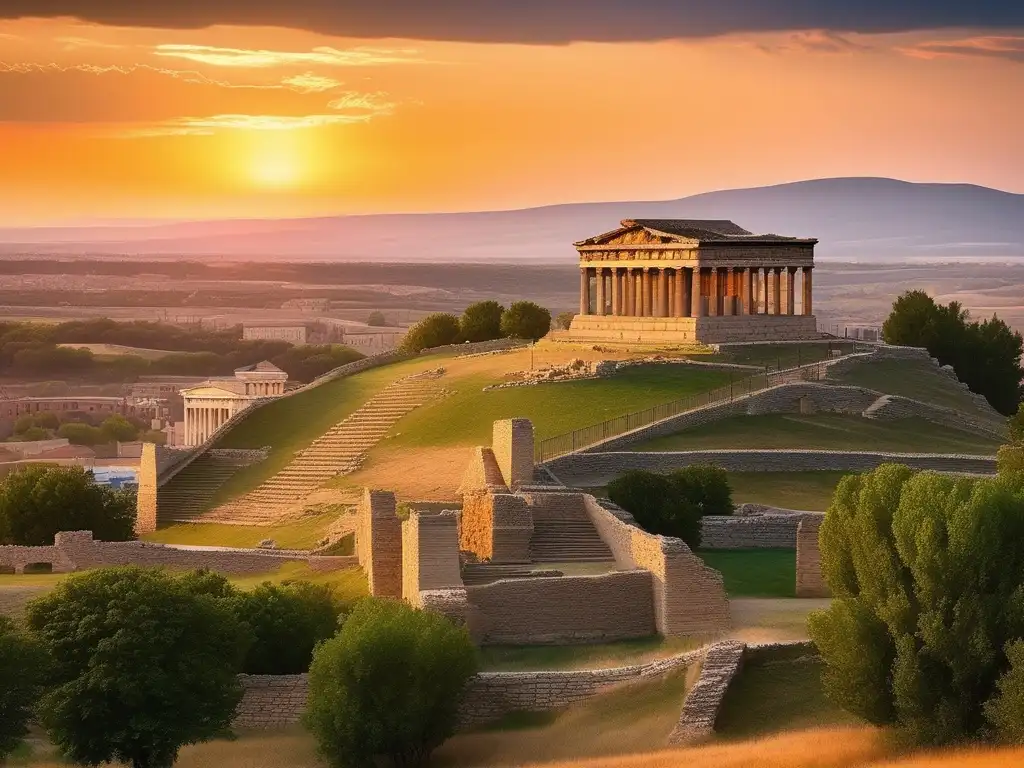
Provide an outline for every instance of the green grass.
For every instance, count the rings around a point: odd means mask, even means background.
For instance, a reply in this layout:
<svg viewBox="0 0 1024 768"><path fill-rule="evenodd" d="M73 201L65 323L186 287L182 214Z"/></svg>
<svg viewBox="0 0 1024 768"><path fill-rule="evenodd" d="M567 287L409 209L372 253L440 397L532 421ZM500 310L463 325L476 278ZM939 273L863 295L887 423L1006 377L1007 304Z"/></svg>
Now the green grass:
<svg viewBox="0 0 1024 768"><path fill-rule="evenodd" d="M997 440L941 426L923 419L911 418L894 421L876 421L853 415L819 414L775 414L732 417L639 444L632 449L638 451L682 451L716 449L788 449L884 451L994 455L998 445Z"/></svg>
<svg viewBox="0 0 1024 768"><path fill-rule="evenodd" d="M254 548L264 539L273 539L281 549L311 549L324 537L327 527L337 519L337 515L316 515L302 518L294 522L276 526L246 526L205 523L192 524L184 523L170 525L143 536L144 540L171 544Z"/></svg>
<svg viewBox="0 0 1024 768"><path fill-rule="evenodd" d="M706 564L722 573L727 594L731 597L795 597L795 549L751 549L747 550L700 550L698 554Z"/></svg>
<svg viewBox="0 0 1024 768"><path fill-rule="evenodd" d="M485 646L480 649L481 668L488 671L511 671L602 668L625 666L656 658L663 658L697 648L703 642L698 638L672 638L653 637L600 644L568 646Z"/></svg>
<svg viewBox="0 0 1024 768"><path fill-rule="evenodd" d="M254 489L289 464L293 457L338 422L350 415L392 381L414 373L434 367L446 356L436 355L384 366L330 382L296 396L280 399L256 410L216 443L216 448L259 448L269 446L271 450L267 460L241 469L230 477L216 493L210 503L211 508Z"/></svg>
<svg viewBox="0 0 1024 768"><path fill-rule="evenodd" d="M834 342L829 343L801 344L758 344L735 346L723 346L718 354L708 357L694 358L709 361L719 361L747 365L754 365L774 369L794 367L798 365L829 359L829 350L839 349L845 354L852 352L855 344L848 342Z"/></svg>
<svg viewBox="0 0 1024 768"><path fill-rule="evenodd" d="M789 509L813 511L825 511L829 506L836 487L843 477L853 473L838 471L810 471L806 472L729 472L728 476L734 503L739 504L750 502Z"/></svg>
<svg viewBox="0 0 1024 768"><path fill-rule="evenodd" d="M882 393L901 396L970 413L980 413L994 417L992 412L978 405L970 394L966 392L944 374L925 361L881 360L855 366L837 378L841 383L868 388Z"/></svg>
<svg viewBox="0 0 1024 768"><path fill-rule="evenodd" d="M503 380L492 375L478 375L445 381L445 386L454 393L437 402L416 410L401 420L396 427L397 435L384 444L390 447L415 447L489 443L493 421L520 416L531 419L539 440L665 402L714 389L729 381L730 374L712 370L696 370L689 366L649 365L628 368L609 378L482 391L484 387Z"/></svg>
<svg viewBox="0 0 1024 768"><path fill-rule="evenodd" d="M849 725L860 724L857 719L839 709L825 698L820 677L822 665L819 659L806 657L794 659L782 657L774 659L748 661L729 687L716 726L716 732L722 739L741 739L770 734L782 731L824 726Z"/></svg>

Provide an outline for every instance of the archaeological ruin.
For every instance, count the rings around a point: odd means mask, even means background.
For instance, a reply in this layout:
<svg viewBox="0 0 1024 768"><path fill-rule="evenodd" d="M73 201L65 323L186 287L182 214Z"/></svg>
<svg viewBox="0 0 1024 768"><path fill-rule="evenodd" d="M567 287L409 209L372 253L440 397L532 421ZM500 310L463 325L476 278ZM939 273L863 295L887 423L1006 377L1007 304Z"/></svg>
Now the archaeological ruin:
<svg viewBox="0 0 1024 768"><path fill-rule="evenodd" d="M819 337L812 306L812 279L815 239L753 234L730 221L627 219L615 230L574 243L580 255L580 306L568 332L571 338L590 341L705 344L739 342L805 340Z"/></svg>

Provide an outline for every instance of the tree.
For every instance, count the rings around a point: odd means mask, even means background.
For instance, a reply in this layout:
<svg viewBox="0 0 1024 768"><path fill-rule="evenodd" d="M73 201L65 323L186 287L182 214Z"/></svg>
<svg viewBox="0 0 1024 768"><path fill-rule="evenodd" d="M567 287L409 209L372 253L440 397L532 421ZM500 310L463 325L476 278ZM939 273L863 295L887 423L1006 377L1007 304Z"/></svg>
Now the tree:
<svg viewBox="0 0 1024 768"><path fill-rule="evenodd" d="M20 441L29 442L49 440L51 435L46 429L37 426L33 426L17 436Z"/></svg>
<svg viewBox="0 0 1024 768"><path fill-rule="evenodd" d="M166 443L167 436L165 432L158 430L147 430L140 435L139 439L144 442L153 443L157 445L165 445Z"/></svg>
<svg viewBox="0 0 1024 768"><path fill-rule="evenodd" d="M725 470L710 464L698 464L671 472L669 478L681 498L696 508L700 515L733 515L734 509L728 476Z"/></svg>
<svg viewBox="0 0 1024 768"><path fill-rule="evenodd" d="M138 436L138 428L125 418L117 413L106 418L100 426L100 430L103 440L110 443L117 442L127 442L135 440Z"/></svg>
<svg viewBox="0 0 1024 768"><path fill-rule="evenodd" d="M367 325L373 327L384 327L388 325L385 315L379 311L372 311L367 320Z"/></svg>
<svg viewBox="0 0 1024 768"><path fill-rule="evenodd" d="M182 746L208 740L229 726L242 693L237 675L248 639L247 629L235 616L227 602L209 595L195 594L175 578L158 570L128 566L91 571L61 582L53 592L28 604L27 622L49 654L52 678L39 703L39 716L51 740L74 762L90 765L119 761L128 763L134 768L165 768L173 765Z"/></svg>
<svg viewBox="0 0 1024 768"><path fill-rule="evenodd" d="M1017 684L998 689L997 682L1012 666L1006 645L1024 636L1024 550L1018 545L1024 535L1024 488L1006 478L967 478L915 472L903 466L885 465L868 474L847 476L840 482L820 531L822 571L834 597L828 610L810 616L809 631L824 661L823 686L828 697L843 708L875 725L894 727L916 742L927 744L953 743L983 736L991 722L1004 729L1001 713L1019 711L1019 706L1001 698Z"/></svg>
<svg viewBox="0 0 1024 768"><path fill-rule="evenodd" d="M701 540L700 510L682 494L678 485L667 476L641 470L634 470L625 473L608 484L608 495L611 500L629 512L643 529L651 533L680 538L692 549L699 548Z"/></svg>
<svg viewBox="0 0 1024 768"><path fill-rule="evenodd" d="M569 330L572 321L575 317L576 313L569 311L558 314L555 319L555 327L562 330Z"/></svg>
<svg viewBox="0 0 1024 768"><path fill-rule="evenodd" d="M526 301L513 302L502 314L501 323L502 335L512 338L538 340L549 332L551 323L551 317L549 311L532 302Z"/></svg>
<svg viewBox="0 0 1024 768"><path fill-rule="evenodd" d="M452 344L458 341L460 331L458 318L454 315L443 313L436 313L427 316L418 323L409 329L403 341L403 349L410 352L418 352L424 349Z"/></svg>
<svg viewBox="0 0 1024 768"><path fill-rule="evenodd" d="M35 415L35 426L50 430L55 430L59 428L60 422L56 413L52 412L43 412Z"/></svg>
<svg viewBox="0 0 1024 768"><path fill-rule="evenodd" d="M98 428L86 423L78 422L66 422L60 426L57 433L59 437L65 438L72 444L89 446L96 445L102 442L104 438L102 431Z"/></svg>
<svg viewBox="0 0 1024 768"><path fill-rule="evenodd" d="M44 661L39 647L33 640L17 629L10 618L0 615L0 680L4 681L0 689L0 765L18 747L28 730L27 726L39 693L40 674Z"/></svg>
<svg viewBox="0 0 1024 768"><path fill-rule="evenodd" d="M236 615L253 631L253 642L248 651L242 670L249 674L296 674L308 671L315 645L332 637L337 631L343 606L328 586L298 581L277 585L267 582L248 592L238 594L235 600Z"/></svg>
<svg viewBox="0 0 1024 768"><path fill-rule="evenodd" d="M1024 401L1019 406L1015 415L1011 416L1008 420L1008 440L1010 445L1024 445Z"/></svg>
<svg viewBox="0 0 1024 768"><path fill-rule="evenodd" d="M484 301L473 304L466 308L460 320L460 333L463 340L474 342L488 341L500 338L502 334L501 322L504 309L497 301Z"/></svg>
<svg viewBox="0 0 1024 768"><path fill-rule="evenodd" d="M96 484L90 473L76 466L34 465L0 479L0 544L11 544L39 546L52 544L56 533L62 531L91 530L98 540L121 541L133 538L136 509L134 495Z"/></svg>
<svg viewBox="0 0 1024 768"><path fill-rule="evenodd" d="M25 433L36 426L36 422L34 416L30 414L25 414L16 419L13 429L14 435L21 435Z"/></svg>
<svg viewBox="0 0 1024 768"><path fill-rule="evenodd" d="M315 649L309 675L309 693L305 721L316 739L322 756L334 768L370 768L378 755L388 756L398 766L424 765L431 752L455 731L459 703L466 683L477 670L477 653L466 629L456 625L438 613L417 610L398 601L369 598L359 602L337 635Z"/></svg>

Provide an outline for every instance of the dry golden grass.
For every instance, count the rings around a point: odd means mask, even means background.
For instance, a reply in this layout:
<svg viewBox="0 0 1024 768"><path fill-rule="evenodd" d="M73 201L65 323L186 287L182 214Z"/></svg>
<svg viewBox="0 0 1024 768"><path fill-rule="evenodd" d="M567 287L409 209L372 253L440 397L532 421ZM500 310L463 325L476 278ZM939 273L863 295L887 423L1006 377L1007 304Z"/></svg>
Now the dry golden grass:
<svg viewBox="0 0 1024 768"><path fill-rule="evenodd" d="M979 748L954 751L942 754L928 754L888 761L872 763L868 768L1007 768L1024 765L1024 748L991 749Z"/></svg>

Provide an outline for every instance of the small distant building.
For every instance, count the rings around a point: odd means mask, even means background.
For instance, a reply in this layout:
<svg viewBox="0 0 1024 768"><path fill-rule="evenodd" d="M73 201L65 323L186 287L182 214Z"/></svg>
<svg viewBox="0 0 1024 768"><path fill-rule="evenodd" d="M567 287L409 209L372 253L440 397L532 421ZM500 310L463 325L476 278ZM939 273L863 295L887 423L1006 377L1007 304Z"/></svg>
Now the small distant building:
<svg viewBox="0 0 1024 768"><path fill-rule="evenodd" d="M812 272L816 239L754 234L727 220L626 219L617 229L575 243L580 264L580 307L569 328L569 336L582 340L663 343L717 343L819 339L812 304Z"/></svg>
<svg viewBox="0 0 1024 768"><path fill-rule="evenodd" d="M341 341L344 345L367 354L392 350L400 346L406 334L407 330L405 328L361 326L359 327L346 327Z"/></svg>
<svg viewBox="0 0 1024 768"><path fill-rule="evenodd" d="M128 415L132 410L127 399L122 397L69 395L54 397L23 397L12 399L0 400L0 418L16 420L20 415L50 412L59 413L83 412L87 413Z"/></svg>
<svg viewBox="0 0 1024 768"><path fill-rule="evenodd" d="M308 343L308 328L303 324L288 323L290 324L273 324L243 325L243 340L285 341L295 345L303 345Z"/></svg>
<svg viewBox="0 0 1024 768"><path fill-rule="evenodd" d="M233 376L211 378L196 386L182 390L185 415L184 445L191 447L201 445L237 413L250 407L255 401L269 397L278 397L283 394L288 374L266 360L257 364L236 369Z"/></svg>

